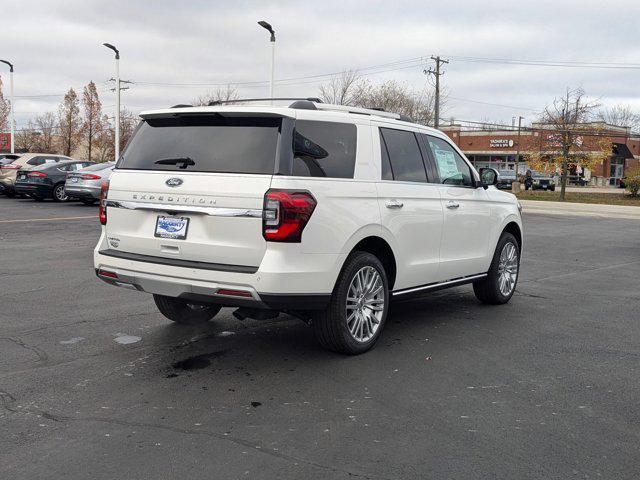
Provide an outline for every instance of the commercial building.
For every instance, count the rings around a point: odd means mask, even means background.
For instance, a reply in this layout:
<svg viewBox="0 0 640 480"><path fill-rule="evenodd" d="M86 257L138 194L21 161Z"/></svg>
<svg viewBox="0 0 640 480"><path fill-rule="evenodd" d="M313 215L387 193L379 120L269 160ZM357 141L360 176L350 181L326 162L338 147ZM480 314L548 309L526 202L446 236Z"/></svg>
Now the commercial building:
<svg viewBox="0 0 640 480"><path fill-rule="evenodd" d="M477 168L490 167L500 170L514 170L519 143L520 149L520 161L519 170L522 175L528 167L527 159L530 155L555 156L561 155L558 133L551 126L533 122L532 127L522 128L519 136L516 128L505 128L501 130L472 130L455 124L440 127L459 147ZM617 185L628 169L640 165L640 136L630 134L629 128L612 125L601 122L591 122L576 126L576 130L582 134L575 136L576 149L585 154L601 154L603 145L612 150L604 161L591 169L576 169L574 165L570 172L573 179L579 178L593 185Z"/></svg>

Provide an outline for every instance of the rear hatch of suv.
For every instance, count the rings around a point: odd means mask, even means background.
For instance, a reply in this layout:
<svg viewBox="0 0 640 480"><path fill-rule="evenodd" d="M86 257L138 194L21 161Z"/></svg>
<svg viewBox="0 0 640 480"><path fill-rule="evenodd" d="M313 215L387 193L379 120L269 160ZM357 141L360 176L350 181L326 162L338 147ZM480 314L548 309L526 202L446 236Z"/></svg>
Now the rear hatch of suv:
<svg viewBox="0 0 640 480"><path fill-rule="evenodd" d="M141 122L118 163L109 183L106 232L110 253L134 259L146 260L143 256L179 260L174 264L205 268L258 267L266 250L266 243L262 234L262 218L263 200L277 166L282 127L286 117L273 114L222 113L149 115Z"/></svg>

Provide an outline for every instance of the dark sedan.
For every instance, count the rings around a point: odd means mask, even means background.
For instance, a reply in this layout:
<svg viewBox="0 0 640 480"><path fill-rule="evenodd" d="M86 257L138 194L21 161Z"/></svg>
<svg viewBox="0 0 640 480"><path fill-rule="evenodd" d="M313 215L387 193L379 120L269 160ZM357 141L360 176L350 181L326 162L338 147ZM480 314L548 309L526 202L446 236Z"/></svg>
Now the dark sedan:
<svg viewBox="0 0 640 480"><path fill-rule="evenodd" d="M68 200L69 198L65 191L65 183L66 177L69 172L73 172L94 164L94 162L80 161L62 161L54 164L44 165L40 168L32 170L22 170L18 171L15 187L16 193L26 195L38 201L41 201L47 198L51 198L55 201L63 202Z"/></svg>
<svg viewBox="0 0 640 480"><path fill-rule="evenodd" d="M507 189L512 190L512 183L516 181L516 176L514 170L499 170L499 178L496 187L499 189Z"/></svg>

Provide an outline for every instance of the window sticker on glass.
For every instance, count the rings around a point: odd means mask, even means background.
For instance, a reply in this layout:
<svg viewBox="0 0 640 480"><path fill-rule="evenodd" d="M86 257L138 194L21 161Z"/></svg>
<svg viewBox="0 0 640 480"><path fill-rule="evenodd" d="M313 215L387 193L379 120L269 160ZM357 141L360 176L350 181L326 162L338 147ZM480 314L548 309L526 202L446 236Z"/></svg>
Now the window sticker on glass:
<svg viewBox="0 0 640 480"><path fill-rule="evenodd" d="M454 154L452 151L438 149L437 146L432 144L431 146L435 156L440 177L444 182L444 180L452 177L456 177L460 175Z"/></svg>

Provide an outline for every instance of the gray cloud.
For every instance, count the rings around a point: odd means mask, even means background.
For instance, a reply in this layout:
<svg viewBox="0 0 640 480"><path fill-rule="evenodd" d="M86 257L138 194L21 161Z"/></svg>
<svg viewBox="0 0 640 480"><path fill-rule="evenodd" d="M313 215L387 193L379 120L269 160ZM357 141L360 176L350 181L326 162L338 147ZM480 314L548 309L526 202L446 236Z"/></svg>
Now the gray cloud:
<svg viewBox="0 0 640 480"><path fill-rule="evenodd" d="M1 54L16 64L16 95L57 95L16 99L16 116L20 125L39 112L55 110L64 92L70 87L80 90L90 79L98 84L105 110L112 115L115 101L107 81L113 74L113 57L101 44L106 41L116 44L122 52L121 77L138 82L123 94L123 104L134 111L186 102L212 89L205 86L160 86L141 83L224 83L265 81L268 77L268 34L255 23L264 17L277 29L277 79L316 75L436 54L440 55L541 60L640 63L640 47L633 19L640 15L640 1L499 1L495 0L444 2L404 1L395 2L330 0L309 2L127 1L94 1L40 2L24 0L3 6L4 19ZM479 63L452 58L442 82L451 96L445 115L472 120L487 118L506 120L523 113L530 121L543 106L570 86L580 86L604 104L630 103L640 110L636 84L640 70L589 69ZM412 67L369 75L373 83L393 79L419 90L427 84L418 61ZM316 96L320 79L291 81L276 88L278 96ZM240 86L242 96L264 96L267 92L266 84ZM513 106L521 109L479 104L468 100ZM5 70L0 70L6 88Z"/></svg>

